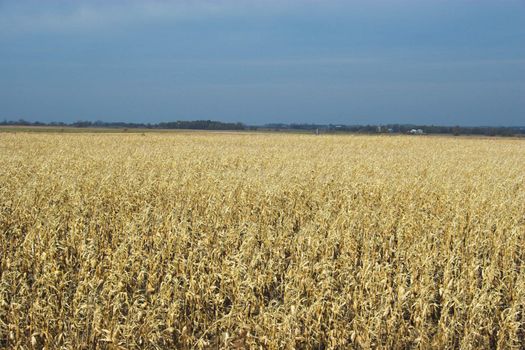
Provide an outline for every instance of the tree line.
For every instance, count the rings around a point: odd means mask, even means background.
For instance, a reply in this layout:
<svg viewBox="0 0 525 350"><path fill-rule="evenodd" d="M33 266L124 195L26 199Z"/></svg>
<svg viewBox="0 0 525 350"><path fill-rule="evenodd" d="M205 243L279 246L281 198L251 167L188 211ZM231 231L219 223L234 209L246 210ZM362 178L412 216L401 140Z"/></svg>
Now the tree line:
<svg viewBox="0 0 525 350"><path fill-rule="evenodd" d="M321 124L268 124L264 127L275 131L286 130L320 131L326 133L337 133L342 132L371 134L378 133L388 133L403 134L410 133L411 130L418 129L422 130L424 134L441 134L464 135L506 136L514 136L525 135L525 127L514 126L510 127L478 126L444 126L428 125L406 124L387 124L375 125L371 124L365 125L344 125L340 124L336 125L332 124L325 125Z"/></svg>
<svg viewBox="0 0 525 350"><path fill-rule="evenodd" d="M70 123L58 122L32 122L22 119L14 121L3 120L0 125L7 126L40 126L63 127L90 128L146 129L177 129L200 130L240 130L263 131L296 131L330 133L362 133L367 134L388 133L401 134L408 133L414 129L420 129L426 134L478 135L493 136L516 136L525 135L525 127L516 126L512 127L476 126L447 126L404 124L388 124L348 125L340 124L274 123L259 125L247 125L239 122L235 123L206 120L180 121L153 123L139 123L92 121L78 121Z"/></svg>

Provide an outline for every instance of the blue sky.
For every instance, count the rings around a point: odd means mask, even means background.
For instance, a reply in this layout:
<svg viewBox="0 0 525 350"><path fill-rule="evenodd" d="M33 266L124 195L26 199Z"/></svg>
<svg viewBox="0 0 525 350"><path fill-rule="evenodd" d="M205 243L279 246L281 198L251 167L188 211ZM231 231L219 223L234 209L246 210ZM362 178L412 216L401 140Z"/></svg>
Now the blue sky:
<svg viewBox="0 0 525 350"><path fill-rule="evenodd" d="M411 123L453 125L525 125L525 1L509 0L490 1L444 0L347 0L301 1L297 0L137 1L0 0L0 119L20 119L50 121L100 120L111 121L152 122L175 120L208 119L256 124L288 122L362 124L371 123Z"/></svg>

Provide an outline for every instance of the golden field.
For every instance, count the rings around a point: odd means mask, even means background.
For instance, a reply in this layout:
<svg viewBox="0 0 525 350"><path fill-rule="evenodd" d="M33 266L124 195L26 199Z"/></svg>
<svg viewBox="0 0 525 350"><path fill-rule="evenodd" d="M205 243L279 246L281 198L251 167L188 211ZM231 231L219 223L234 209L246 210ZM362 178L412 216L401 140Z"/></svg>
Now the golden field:
<svg viewBox="0 0 525 350"><path fill-rule="evenodd" d="M227 133L68 134L34 133L0 133L0 348L93 349L196 349L200 348L309 349L525 349L525 141L516 139L388 136L351 136Z"/></svg>

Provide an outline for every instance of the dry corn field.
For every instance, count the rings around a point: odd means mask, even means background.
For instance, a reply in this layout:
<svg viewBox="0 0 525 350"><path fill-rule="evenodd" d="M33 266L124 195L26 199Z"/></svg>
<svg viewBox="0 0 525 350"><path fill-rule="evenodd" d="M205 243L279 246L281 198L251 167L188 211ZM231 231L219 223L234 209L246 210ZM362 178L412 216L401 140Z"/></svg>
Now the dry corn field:
<svg viewBox="0 0 525 350"><path fill-rule="evenodd" d="M0 347L32 349L197 349L201 348L252 349L525 349L525 140L512 139L482 139L446 137L356 136L208 133L86 134L37 134L0 132Z"/></svg>

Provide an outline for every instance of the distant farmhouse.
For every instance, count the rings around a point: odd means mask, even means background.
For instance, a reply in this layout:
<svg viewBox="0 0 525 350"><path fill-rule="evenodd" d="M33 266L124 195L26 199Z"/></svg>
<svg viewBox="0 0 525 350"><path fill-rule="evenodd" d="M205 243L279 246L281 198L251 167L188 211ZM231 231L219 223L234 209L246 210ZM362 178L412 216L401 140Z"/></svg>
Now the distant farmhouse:
<svg viewBox="0 0 525 350"><path fill-rule="evenodd" d="M423 135L424 133L422 129L411 129L409 132L409 134L416 135Z"/></svg>

